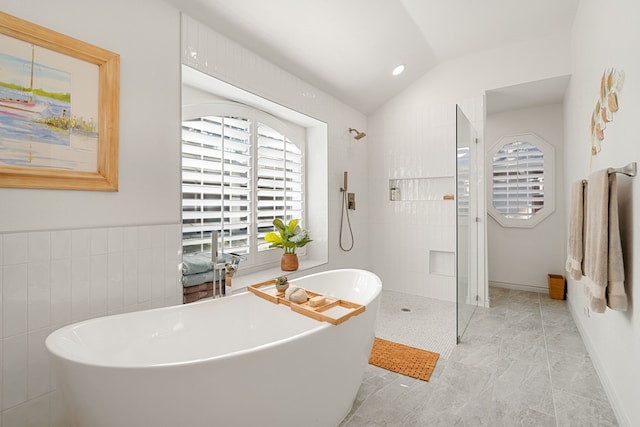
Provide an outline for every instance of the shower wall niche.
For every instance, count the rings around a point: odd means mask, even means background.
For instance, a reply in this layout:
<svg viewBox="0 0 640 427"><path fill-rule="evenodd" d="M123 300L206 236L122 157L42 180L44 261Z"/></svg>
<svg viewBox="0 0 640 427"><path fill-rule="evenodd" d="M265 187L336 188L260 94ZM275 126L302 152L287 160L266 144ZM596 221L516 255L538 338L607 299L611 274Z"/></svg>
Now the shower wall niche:
<svg viewBox="0 0 640 427"><path fill-rule="evenodd" d="M389 179L389 200L394 201L433 201L442 200L453 201L455 193L455 180L454 176L441 176L437 177L425 177L413 178Z"/></svg>

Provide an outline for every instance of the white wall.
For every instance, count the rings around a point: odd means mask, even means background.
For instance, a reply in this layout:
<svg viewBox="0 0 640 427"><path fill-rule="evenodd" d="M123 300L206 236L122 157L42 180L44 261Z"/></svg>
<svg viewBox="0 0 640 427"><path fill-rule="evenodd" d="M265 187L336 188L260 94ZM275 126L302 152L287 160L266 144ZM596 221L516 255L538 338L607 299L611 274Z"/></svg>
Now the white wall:
<svg viewBox="0 0 640 427"><path fill-rule="evenodd" d="M555 209L553 213L533 228L516 228L502 227L492 216L487 216L488 277L489 281L512 285L524 289L542 292L548 292L547 273L564 274L564 264L566 243L565 236L565 225L563 155L564 132L563 127L563 110L561 104L556 104L487 115L485 135L487 152L504 136L532 132L545 140L555 148ZM491 167L487 165L488 181L490 186ZM487 162L492 162L488 157ZM490 193L488 199L490 203Z"/></svg>
<svg viewBox="0 0 640 427"><path fill-rule="evenodd" d="M565 193L569 194L570 184L588 176L590 172L613 166L622 166L632 161L640 161L640 148L638 132L638 118L640 114L640 59L638 55L640 36L640 4L632 0L618 0L605 4L596 0L582 0L572 29L572 76L565 101ZM630 303L628 312L617 312L609 310L602 314L592 314L588 318L584 312L583 283L569 280L568 287L570 307L615 410L621 425L632 426L640 425L640 406L637 401L640 394L640 370L637 365L640 358L640 318L636 313L635 297L639 296L640 270L637 266L640 241L640 228L636 222L640 208L640 178L619 177L619 206L621 213L620 224L625 264L626 288ZM605 70L614 67L625 72L626 79L619 98L620 109L606 128L601 152L592 159L590 144L590 118L599 93L600 78ZM564 205L568 209L569 201L567 197Z"/></svg>
<svg viewBox="0 0 640 427"><path fill-rule="evenodd" d="M147 0L132 2L117 0L112 2L64 0L52 5L45 0L25 2L4 2L2 8L6 13L118 53L121 59L120 80L119 187L118 193L0 188L0 365L0 423L3 427L24 426L69 426L43 341L50 332L68 323L108 314L176 304L182 301L179 277L180 255L180 101L179 12L163 3ZM154 11L151 18L146 18L151 7Z"/></svg>
<svg viewBox="0 0 640 427"><path fill-rule="evenodd" d="M56 3L54 8L48 1L4 2L3 11L23 19L120 54L120 87L119 188L118 193L75 191L28 190L0 188L0 231L21 231L106 226L176 223L180 221L180 180L179 134L180 104L179 13L165 4L146 0L133 2L120 0L109 2L63 0ZM147 19L149 8L153 8L153 19Z"/></svg>
<svg viewBox="0 0 640 427"><path fill-rule="evenodd" d="M228 83L326 123L328 128L328 194L323 195L329 213L327 230L310 230L312 237L328 235L329 263L315 270L344 267L366 268L369 243L367 231L368 215L368 181L367 147L370 143L368 137L356 142L347 131L351 127L367 132L365 116L278 67L187 15L183 25L183 55L186 65ZM356 192L357 210L349 212L355 239L354 249L349 253L339 250L338 243L342 195L339 190L342 185L343 171L349 171L349 192ZM308 163L320 158L321 153L307 155ZM312 242L307 251L314 251ZM316 193L309 197L318 197Z"/></svg>
<svg viewBox="0 0 640 427"><path fill-rule="evenodd" d="M484 173L484 95L487 90L569 74L569 35L563 32L531 41L482 52L441 64L394 98L369 117L369 141L370 201L371 269L382 277L385 288L450 300L455 297L455 281L449 278L428 274L428 250L442 248L455 249L455 210L449 211L449 205L427 205L408 204L404 207L388 202L388 180L398 176L455 175L455 102L459 103L479 135L477 172L481 178ZM484 181L480 178L479 186L479 263L477 277L480 281L479 304L487 304L484 286L486 276L484 258L486 217L484 202Z"/></svg>

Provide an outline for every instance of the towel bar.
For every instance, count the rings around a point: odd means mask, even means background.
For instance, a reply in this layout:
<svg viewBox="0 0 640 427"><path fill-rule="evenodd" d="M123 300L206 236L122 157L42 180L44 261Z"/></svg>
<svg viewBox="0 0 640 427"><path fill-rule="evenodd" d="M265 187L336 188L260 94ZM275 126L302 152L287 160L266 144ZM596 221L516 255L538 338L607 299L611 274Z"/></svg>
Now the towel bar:
<svg viewBox="0 0 640 427"><path fill-rule="evenodd" d="M621 173L629 176L634 177L637 175L637 164L636 162L632 162L625 166L620 168L608 168L607 170L608 174L617 173Z"/></svg>
<svg viewBox="0 0 640 427"><path fill-rule="evenodd" d="M631 177L635 177L637 174L637 162L632 162L623 167L617 168L608 168L607 171L608 174L621 173ZM587 184L588 181L585 179L583 179L582 182L583 185Z"/></svg>

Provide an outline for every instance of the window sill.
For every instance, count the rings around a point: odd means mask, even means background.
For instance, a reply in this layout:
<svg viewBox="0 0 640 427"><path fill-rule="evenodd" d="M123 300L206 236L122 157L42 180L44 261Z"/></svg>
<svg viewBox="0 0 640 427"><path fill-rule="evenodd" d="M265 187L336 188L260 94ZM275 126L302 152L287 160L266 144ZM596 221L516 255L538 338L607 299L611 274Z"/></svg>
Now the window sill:
<svg viewBox="0 0 640 427"><path fill-rule="evenodd" d="M314 259L299 260L299 269L296 271L289 272L281 270L279 267L268 268L261 270L244 274L242 272L242 266L240 263L240 267L237 273L232 279L231 291L233 294L246 291L246 288L252 284L259 283L284 275L293 278L302 275L307 271L327 263L328 262Z"/></svg>

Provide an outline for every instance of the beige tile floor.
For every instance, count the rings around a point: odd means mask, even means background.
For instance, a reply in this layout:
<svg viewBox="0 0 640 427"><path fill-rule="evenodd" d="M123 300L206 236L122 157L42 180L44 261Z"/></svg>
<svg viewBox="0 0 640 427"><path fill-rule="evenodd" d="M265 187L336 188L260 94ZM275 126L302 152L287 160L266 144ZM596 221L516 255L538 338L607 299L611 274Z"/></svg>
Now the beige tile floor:
<svg viewBox="0 0 640 427"><path fill-rule="evenodd" d="M400 375L369 365L352 410L339 427L413 426L617 426L616 419L565 302L551 299L545 294L490 288L491 309L478 308L460 344L442 354L430 381L425 382ZM383 292L377 334L383 332L386 339L393 339L392 330L399 330L396 341L434 351L420 343L429 343L419 326L425 315L418 307L404 314L407 327L385 325L390 315L384 310L394 306L401 296ZM447 314L449 321L441 323L445 334L455 336L455 310L451 304L453 315ZM418 331L419 338L410 343L411 330ZM435 339L435 344L451 342L441 336ZM421 298L409 297L410 301L417 304Z"/></svg>

